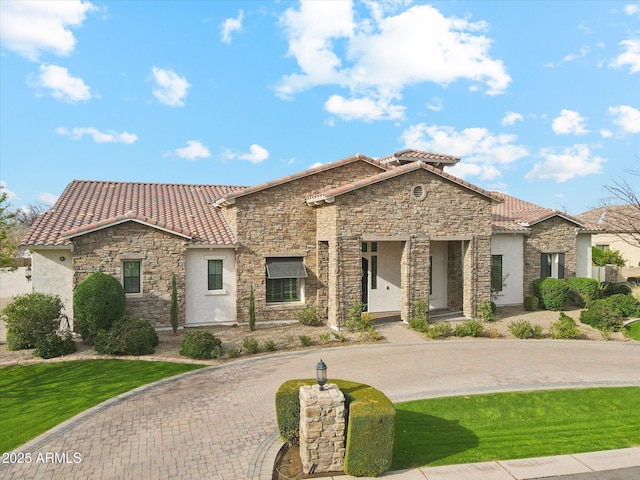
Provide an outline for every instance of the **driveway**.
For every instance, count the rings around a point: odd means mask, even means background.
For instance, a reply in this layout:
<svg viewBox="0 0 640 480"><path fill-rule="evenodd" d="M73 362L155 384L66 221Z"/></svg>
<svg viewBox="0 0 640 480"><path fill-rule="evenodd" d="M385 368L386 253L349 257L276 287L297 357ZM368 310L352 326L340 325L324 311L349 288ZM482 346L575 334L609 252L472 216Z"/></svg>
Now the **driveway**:
<svg viewBox="0 0 640 480"><path fill-rule="evenodd" d="M361 381L382 390L394 401L474 393L599 386L640 386L640 343L543 340L517 341L483 339L426 341L397 323L383 326L391 344L353 346L264 356L204 369L142 388L96 407L35 439L16 451L31 453L34 459L38 453L65 453L70 463L33 463L26 465L0 465L0 479L28 479L45 478L68 479L230 479L259 478L256 463L276 436L274 396L278 387L287 379L313 377L320 356L328 366L329 377Z"/></svg>

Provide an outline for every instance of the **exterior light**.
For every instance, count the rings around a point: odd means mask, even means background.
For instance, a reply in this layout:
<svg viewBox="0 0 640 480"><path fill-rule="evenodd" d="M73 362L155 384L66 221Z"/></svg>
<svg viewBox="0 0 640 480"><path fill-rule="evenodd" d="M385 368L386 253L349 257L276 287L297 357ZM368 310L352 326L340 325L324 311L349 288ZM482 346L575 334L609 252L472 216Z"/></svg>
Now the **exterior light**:
<svg viewBox="0 0 640 480"><path fill-rule="evenodd" d="M324 385L326 384L327 378L327 367L325 363L321 359L316 366L316 378L317 382L320 386L320 390L323 390Z"/></svg>
<svg viewBox="0 0 640 480"><path fill-rule="evenodd" d="M30 282L32 277L32 270L31 266L27 266L25 270L25 278L26 278L28 282Z"/></svg>

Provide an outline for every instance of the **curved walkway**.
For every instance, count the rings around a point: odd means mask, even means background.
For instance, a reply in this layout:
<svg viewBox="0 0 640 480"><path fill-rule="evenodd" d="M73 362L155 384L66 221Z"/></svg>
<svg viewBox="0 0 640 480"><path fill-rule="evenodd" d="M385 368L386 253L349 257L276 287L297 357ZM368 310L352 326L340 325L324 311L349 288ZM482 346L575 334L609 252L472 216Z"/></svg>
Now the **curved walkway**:
<svg viewBox="0 0 640 480"><path fill-rule="evenodd" d="M260 461L265 460L276 429L274 399L277 388L288 379L314 377L317 362L321 356L327 365L330 378L349 379L369 384L383 391L394 401L475 393L598 386L640 386L640 342L627 343L547 340L521 341L479 339L428 342L397 323L381 326L391 343L305 351L258 357L203 369L141 388L106 402L60 425L16 450L31 453L34 459L40 454L59 454L57 461L15 465L0 464L0 479L34 479L39 478L74 479L229 479L260 478Z"/></svg>

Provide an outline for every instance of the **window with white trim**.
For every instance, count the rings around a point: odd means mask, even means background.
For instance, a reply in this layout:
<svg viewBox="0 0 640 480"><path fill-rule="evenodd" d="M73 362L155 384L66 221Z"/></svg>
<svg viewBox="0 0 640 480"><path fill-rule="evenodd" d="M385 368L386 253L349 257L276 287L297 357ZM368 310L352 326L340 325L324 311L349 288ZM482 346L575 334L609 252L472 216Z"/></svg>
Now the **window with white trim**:
<svg viewBox="0 0 640 480"><path fill-rule="evenodd" d="M541 263L540 278L548 278L565 279L565 253L541 253Z"/></svg>
<svg viewBox="0 0 640 480"><path fill-rule="evenodd" d="M302 257L270 257L266 259L266 274L267 278L266 287L266 303L274 303L299 302L303 300L303 292L304 280L307 276Z"/></svg>

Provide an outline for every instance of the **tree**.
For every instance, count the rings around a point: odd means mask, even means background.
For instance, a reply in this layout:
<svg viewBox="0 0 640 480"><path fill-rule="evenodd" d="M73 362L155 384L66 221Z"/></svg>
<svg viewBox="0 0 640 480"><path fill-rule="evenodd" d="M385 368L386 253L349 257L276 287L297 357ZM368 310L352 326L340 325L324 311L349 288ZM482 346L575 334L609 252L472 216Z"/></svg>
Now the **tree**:
<svg viewBox="0 0 640 480"><path fill-rule="evenodd" d="M640 194L633 182L636 179L640 180L640 169L632 169L626 171L626 176L616 180L612 180L611 184L605 186L606 190L610 193L615 203L621 203L623 208L608 208L606 212L608 228L612 233L616 233L621 239L630 245L640 247Z"/></svg>
<svg viewBox="0 0 640 480"><path fill-rule="evenodd" d="M601 250L596 247L592 247L592 263L597 266L613 265L624 266L626 265L626 260L622 256L621 252L617 250Z"/></svg>
<svg viewBox="0 0 640 480"><path fill-rule="evenodd" d="M12 260L16 253L18 245L11 234L14 224L16 213L10 210L11 206L8 200L8 194L5 188L0 185L0 268L4 268L15 269L12 264Z"/></svg>

